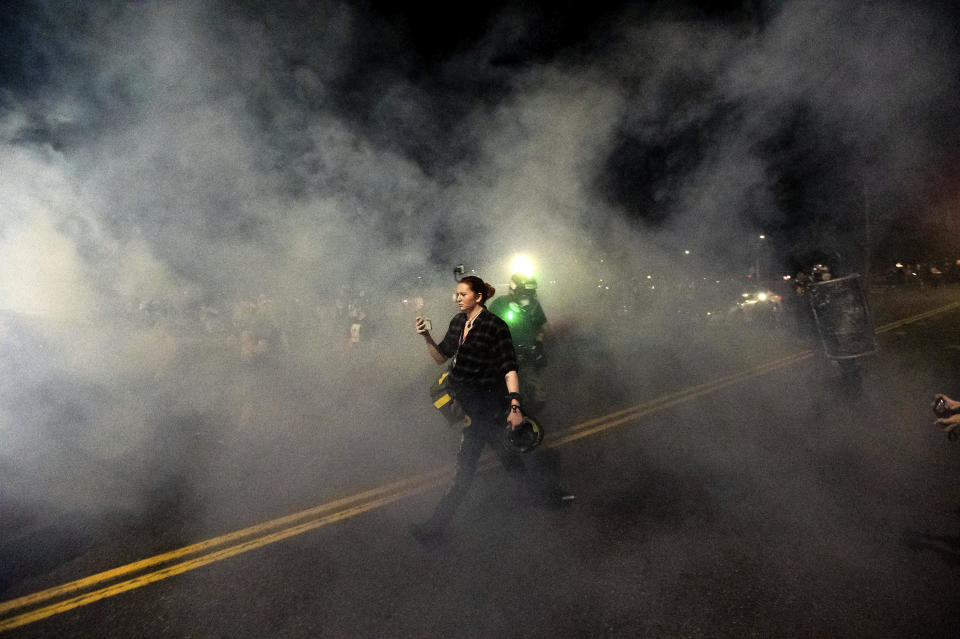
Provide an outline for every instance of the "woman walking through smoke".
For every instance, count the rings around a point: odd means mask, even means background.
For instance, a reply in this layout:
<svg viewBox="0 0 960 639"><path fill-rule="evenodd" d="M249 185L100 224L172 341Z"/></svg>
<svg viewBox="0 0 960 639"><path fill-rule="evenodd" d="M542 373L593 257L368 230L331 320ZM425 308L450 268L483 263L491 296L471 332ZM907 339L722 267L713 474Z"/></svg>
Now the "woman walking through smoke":
<svg viewBox="0 0 960 639"><path fill-rule="evenodd" d="M438 344L432 339L421 316L416 319L416 332L423 336L429 353L438 365L452 358L450 377L455 395L469 419L469 425L463 429L453 484L444 495L430 519L423 524L413 525L410 532L424 545L441 540L445 528L469 489L484 445L491 444L505 469L528 487L525 464L520 457L505 450L500 444L505 427L504 416L512 429L519 427L523 421L516 356L508 327L503 320L485 309L486 302L495 294L495 289L477 276L466 276L457 285L456 299L461 312L454 316L443 340Z"/></svg>

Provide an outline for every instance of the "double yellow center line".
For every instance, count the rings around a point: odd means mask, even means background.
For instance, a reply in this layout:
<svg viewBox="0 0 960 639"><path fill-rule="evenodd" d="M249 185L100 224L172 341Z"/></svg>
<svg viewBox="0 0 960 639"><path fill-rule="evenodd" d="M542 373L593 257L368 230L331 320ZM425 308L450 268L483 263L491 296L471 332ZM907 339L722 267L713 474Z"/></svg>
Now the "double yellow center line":
<svg viewBox="0 0 960 639"><path fill-rule="evenodd" d="M225 559L292 537L432 489L453 475L453 465L448 465L438 469L386 484L296 513L239 530L44 590L0 603L0 632L22 626ZM658 397L652 400L576 424L551 436L545 446L555 447L635 421L643 417L796 364L811 357L812 351L799 352L729 375ZM959 301L885 325L875 331L880 334L960 307ZM2 616L17 610L25 609L65 596L63 600L7 617ZM488 452L481 464L480 469L490 468L496 461Z"/></svg>

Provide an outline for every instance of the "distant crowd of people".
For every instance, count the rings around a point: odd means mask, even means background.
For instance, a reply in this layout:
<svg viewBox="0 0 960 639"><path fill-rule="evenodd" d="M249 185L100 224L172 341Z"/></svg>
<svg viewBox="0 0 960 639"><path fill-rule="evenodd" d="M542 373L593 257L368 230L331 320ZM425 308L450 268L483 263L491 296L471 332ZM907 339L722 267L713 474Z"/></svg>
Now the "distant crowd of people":
<svg viewBox="0 0 960 639"><path fill-rule="evenodd" d="M295 353L320 345L352 345L369 338L373 325L364 292L343 287L335 297L324 299L279 298L266 294L242 296L228 300L186 303L169 300L153 299L141 301L128 315L133 325L157 331L168 345L165 350L172 351L203 341L232 350L243 362L254 363Z"/></svg>

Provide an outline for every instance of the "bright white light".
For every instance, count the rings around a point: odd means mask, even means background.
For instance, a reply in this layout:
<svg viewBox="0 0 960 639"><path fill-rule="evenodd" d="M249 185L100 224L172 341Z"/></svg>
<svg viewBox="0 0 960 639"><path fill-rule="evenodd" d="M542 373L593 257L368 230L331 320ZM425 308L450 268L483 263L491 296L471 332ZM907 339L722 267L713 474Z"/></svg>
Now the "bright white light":
<svg viewBox="0 0 960 639"><path fill-rule="evenodd" d="M652 279L652 275L647 275L646 278L649 279L647 280Z"/></svg>
<svg viewBox="0 0 960 639"><path fill-rule="evenodd" d="M760 301L764 301L768 298L767 293L763 292L760 292L757 297Z"/></svg>
<svg viewBox="0 0 960 639"><path fill-rule="evenodd" d="M766 238L765 234L760 234L759 237L759 239L766 239Z"/></svg>
<svg viewBox="0 0 960 639"><path fill-rule="evenodd" d="M513 259L511 266L511 273L519 273L527 277L532 277L535 275L533 264L529 257L523 254L518 254Z"/></svg>
<svg viewBox="0 0 960 639"><path fill-rule="evenodd" d="M782 276L785 281L792 279L790 275L784 275L785 276Z"/></svg>
<svg viewBox="0 0 960 639"><path fill-rule="evenodd" d="M899 262L898 261L895 265L896 268L903 268L903 264Z"/></svg>
<svg viewBox="0 0 960 639"><path fill-rule="evenodd" d="M691 254L690 253L690 250L684 250L684 254L687 255Z"/></svg>

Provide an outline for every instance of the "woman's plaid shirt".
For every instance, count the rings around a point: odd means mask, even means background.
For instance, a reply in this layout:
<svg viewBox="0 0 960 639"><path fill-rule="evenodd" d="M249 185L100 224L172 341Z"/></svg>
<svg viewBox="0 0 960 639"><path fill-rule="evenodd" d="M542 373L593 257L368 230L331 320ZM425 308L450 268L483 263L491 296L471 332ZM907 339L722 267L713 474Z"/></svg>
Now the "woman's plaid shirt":
<svg viewBox="0 0 960 639"><path fill-rule="evenodd" d="M504 321L484 308L475 320L474 324L466 338L461 345L460 341L466 321L466 313L461 312L452 318L447 333L438 347L439 352L447 358L453 358L451 369L451 381L457 384L464 384L473 387L498 388L504 385L504 378L507 372L519 369L509 329Z"/></svg>

